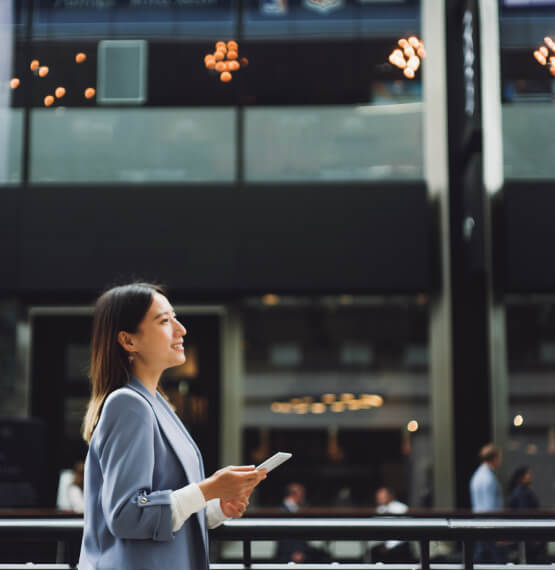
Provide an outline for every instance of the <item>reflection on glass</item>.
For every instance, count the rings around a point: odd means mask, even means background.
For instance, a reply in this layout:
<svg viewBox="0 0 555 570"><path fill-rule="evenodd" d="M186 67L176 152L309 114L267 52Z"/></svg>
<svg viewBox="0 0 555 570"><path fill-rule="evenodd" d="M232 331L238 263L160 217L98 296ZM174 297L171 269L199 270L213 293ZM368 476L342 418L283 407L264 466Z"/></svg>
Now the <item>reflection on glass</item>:
<svg viewBox="0 0 555 570"><path fill-rule="evenodd" d="M367 37L398 37L419 25L420 2L416 0L383 0L379 2L372 0L245 0L244 35L252 39L257 37L272 38L309 38L314 39L346 37L354 38Z"/></svg>
<svg viewBox="0 0 555 570"><path fill-rule="evenodd" d="M278 107L250 108L246 110L246 175L248 182L283 181L292 182L301 181L344 180L349 181L382 179L413 180L423 179L422 134L422 104L418 102L391 104L307 107Z"/></svg>
<svg viewBox="0 0 555 570"><path fill-rule="evenodd" d="M235 25L235 9L233 0L198 0L154 2L150 0L134 0L130 2L121 2L117 0L89 0L85 1L65 0L42 0L33 4L33 34L35 38L86 37L102 36L119 37L135 36L139 34L146 36L181 36L185 33L187 38L212 37L231 34Z"/></svg>
<svg viewBox="0 0 555 570"><path fill-rule="evenodd" d="M31 178L32 182L122 182L141 183L157 181L166 182L225 182L233 180L235 174L234 109L123 109L97 108L93 110L67 109L36 109L32 111Z"/></svg>

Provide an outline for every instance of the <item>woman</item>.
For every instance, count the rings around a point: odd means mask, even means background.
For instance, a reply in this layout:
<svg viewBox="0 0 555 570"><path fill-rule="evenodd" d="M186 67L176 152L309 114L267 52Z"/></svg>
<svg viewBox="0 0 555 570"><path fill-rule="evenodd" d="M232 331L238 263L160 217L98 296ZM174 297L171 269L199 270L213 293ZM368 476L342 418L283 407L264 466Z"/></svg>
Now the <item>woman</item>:
<svg viewBox="0 0 555 570"><path fill-rule="evenodd" d="M177 318L162 288L144 283L136 283L113 288L103 294L96 303L93 325L91 368L92 393L83 426L84 436L89 445L85 468L85 518L79 570L201 570L209 568L207 530L229 518L242 516L252 490L267 474L263 471L255 471L253 466L224 468L205 479L201 454L188 432L174 412L157 385L164 369L182 364L185 360L183 341L186 331Z"/></svg>
<svg viewBox="0 0 555 570"><path fill-rule="evenodd" d="M508 506L512 509L523 509L527 510L538 509L540 506L539 501L531 486L533 479L531 467L524 465L517 468L513 473L510 479L509 486L509 497ZM541 541L526 541L525 545L526 559L526 563L547 563L547 552L546 543Z"/></svg>
<svg viewBox="0 0 555 570"><path fill-rule="evenodd" d="M513 509L535 509L539 508L539 502L537 497L531 488L531 484L533 479L531 469L527 466L521 466L515 470L510 480L509 487L509 507Z"/></svg>

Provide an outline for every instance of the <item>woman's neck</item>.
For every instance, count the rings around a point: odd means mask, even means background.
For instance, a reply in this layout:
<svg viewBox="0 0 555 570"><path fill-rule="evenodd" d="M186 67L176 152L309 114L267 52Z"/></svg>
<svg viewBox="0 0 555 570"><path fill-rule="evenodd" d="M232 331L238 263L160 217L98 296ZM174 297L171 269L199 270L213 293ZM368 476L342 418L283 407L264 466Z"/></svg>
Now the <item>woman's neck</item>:
<svg viewBox="0 0 555 570"><path fill-rule="evenodd" d="M160 371L155 371L151 369L139 362L133 362L131 369L133 375L138 378L151 393L155 396L157 388L161 374Z"/></svg>

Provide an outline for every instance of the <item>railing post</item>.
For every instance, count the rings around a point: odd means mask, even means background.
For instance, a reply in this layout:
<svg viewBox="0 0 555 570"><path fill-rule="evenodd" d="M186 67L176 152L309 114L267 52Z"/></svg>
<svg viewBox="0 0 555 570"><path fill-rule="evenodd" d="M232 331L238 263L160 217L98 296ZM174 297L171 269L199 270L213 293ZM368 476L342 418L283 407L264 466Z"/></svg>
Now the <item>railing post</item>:
<svg viewBox="0 0 555 570"><path fill-rule="evenodd" d="M525 564L527 563L526 550L526 544L524 541L520 541L518 544L519 558L519 563L521 564Z"/></svg>
<svg viewBox="0 0 555 570"><path fill-rule="evenodd" d="M244 565L246 568L250 568L252 563L251 548L251 544L250 540L244 540L243 543L243 559Z"/></svg>
<svg viewBox="0 0 555 570"><path fill-rule="evenodd" d="M464 570L473 570L474 558L474 542L466 539L463 543L463 552Z"/></svg>
<svg viewBox="0 0 555 570"><path fill-rule="evenodd" d="M428 539L419 541L420 548L421 566L421 570L430 570L430 560L429 543Z"/></svg>

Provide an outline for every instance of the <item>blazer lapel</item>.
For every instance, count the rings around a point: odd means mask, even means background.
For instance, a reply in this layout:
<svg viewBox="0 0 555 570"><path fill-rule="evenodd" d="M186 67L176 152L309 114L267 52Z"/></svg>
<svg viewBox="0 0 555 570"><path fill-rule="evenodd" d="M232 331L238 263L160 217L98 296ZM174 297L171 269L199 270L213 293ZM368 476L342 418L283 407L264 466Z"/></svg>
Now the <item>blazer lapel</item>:
<svg viewBox="0 0 555 570"><path fill-rule="evenodd" d="M184 426L180 426L170 417L159 408L167 404L160 401L146 388L142 382L135 377L132 377L127 386L143 396L151 405L158 421L159 425L171 446L176 456L181 464L190 483L194 482L197 483L204 478L204 474L202 461L202 457L198 448ZM188 439L198 460L198 468L189 461L182 450L184 436ZM206 523L204 510L196 513L201 529L201 533L207 549ZM173 413L168 405L167 411Z"/></svg>

